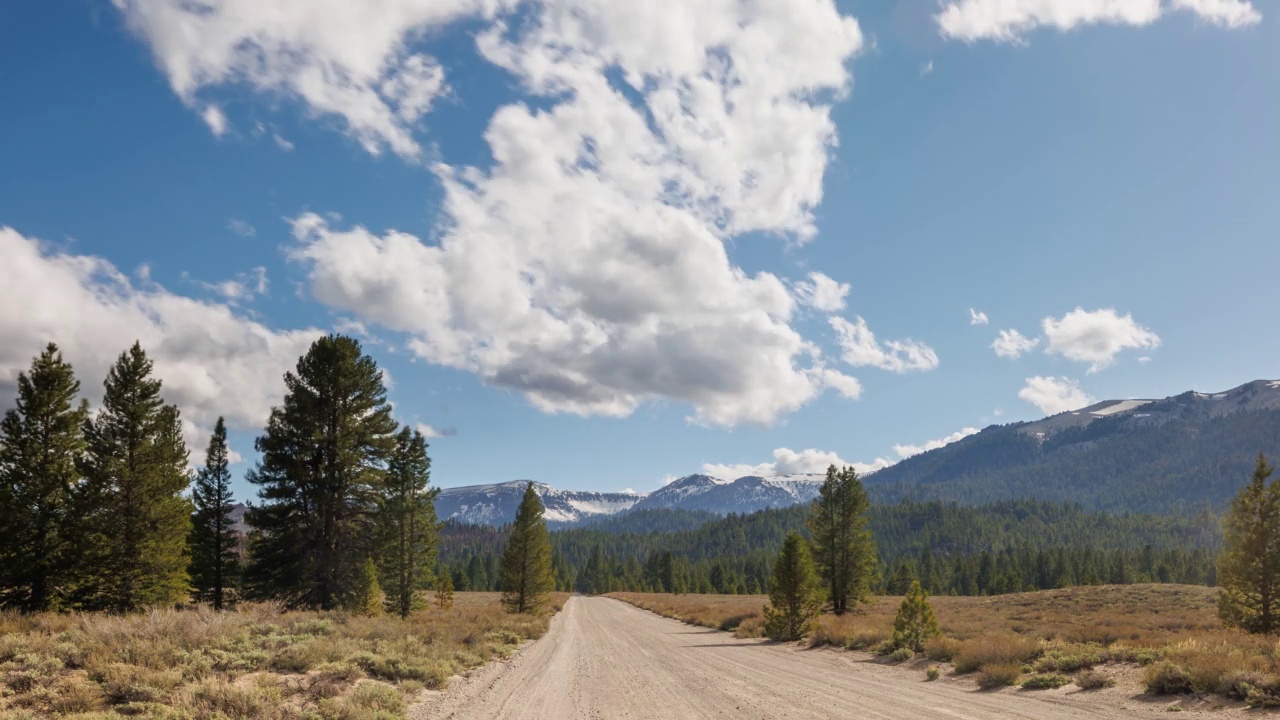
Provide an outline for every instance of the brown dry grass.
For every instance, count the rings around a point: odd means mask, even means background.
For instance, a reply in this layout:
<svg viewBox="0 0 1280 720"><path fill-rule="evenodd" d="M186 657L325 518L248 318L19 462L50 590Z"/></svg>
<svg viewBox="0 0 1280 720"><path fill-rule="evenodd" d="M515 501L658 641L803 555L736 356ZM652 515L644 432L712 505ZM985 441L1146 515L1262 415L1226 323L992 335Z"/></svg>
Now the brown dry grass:
<svg viewBox="0 0 1280 720"><path fill-rule="evenodd" d="M444 685L450 676L512 652L523 639L540 637L552 613L562 607L568 595L554 595L551 611L532 616L509 615L500 606L497 593L458 593L451 610L427 609L404 619L388 616L369 618L334 612L285 612L271 604L245 605L232 612L217 613L205 608L129 615L0 613L0 716L7 718L76 717L85 720L122 720L127 717L162 718L166 720L295 720L388 720L404 716L409 695Z"/></svg>
<svg viewBox="0 0 1280 720"><path fill-rule="evenodd" d="M929 659L953 663L954 672L965 673L999 667L1004 676L1012 664L1026 672L1078 674L1106 664L1137 664L1147 666L1146 689L1156 693L1192 692L1221 694L1262 706L1280 700L1280 647L1275 638L1253 636L1223 628L1216 614L1216 590L1197 586L1155 585L1081 587L989 597L930 597L944 635L925 646ZM665 616L707 627L732 630L740 637L758 637L765 596L679 595L616 593L612 596ZM888 652L893 620L901 597L875 597L855 615L819 617L809 645Z"/></svg>

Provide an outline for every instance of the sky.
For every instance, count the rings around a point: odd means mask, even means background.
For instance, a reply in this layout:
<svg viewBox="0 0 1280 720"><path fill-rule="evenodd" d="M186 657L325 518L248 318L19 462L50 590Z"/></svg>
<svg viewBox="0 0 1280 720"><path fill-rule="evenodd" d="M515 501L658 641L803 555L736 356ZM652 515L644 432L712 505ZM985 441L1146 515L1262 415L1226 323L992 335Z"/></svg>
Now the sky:
<svg viewBox="0 0 1280 720"><path fill-rule="evenodd" d="M283 393L283 376L318 335L338 331L356 336L385 371L397 418L428 433L434 483L444 487L529 478L572 489L651 491L677 476L818 472L834 461L869 471L996 424L1033 419L1107 399L1221 390L1280 374L1274 316L1280 298L1280 24L1268 5L1237 0L764 0L542 0L203 0L19 0L0 6L0 406L11 402L16 377L49 340L59 343L95 403L110 362L136 339L155 360L166 398L180 407L194 464L218 415L229 423L239 497L252 498L253 440Z"/></svg>

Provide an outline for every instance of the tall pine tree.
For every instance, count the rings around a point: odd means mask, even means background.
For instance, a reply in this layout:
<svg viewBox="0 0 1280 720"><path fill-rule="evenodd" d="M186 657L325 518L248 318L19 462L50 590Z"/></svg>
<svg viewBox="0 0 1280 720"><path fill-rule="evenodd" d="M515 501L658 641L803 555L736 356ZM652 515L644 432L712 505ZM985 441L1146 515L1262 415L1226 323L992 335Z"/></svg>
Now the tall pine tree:
<svg viewBox="0 0 1280 720"><path fill-rule="evenodd" d="M828 468L827 476L814 503L808 523L812 536L814 561L827 588L830 603L835 614L841 615L850 610L854 604L865 601L869 594L871 581L876 565L876 552L868 525L869 499L855 470L851 466L838 470L834 465Z"/></svg>
<svg viewBox="0 0 1280 720"><path fill-rule="evenodd" d="M1225 546L1219 561L1218 580L1220 584L1219 611L1225 624L1254 633L1273 633L1280 629L1280 482L1266 483L1274 470L1260 453L1252 479L1235 499L1225 521Z"/></svg>
<svg viewBox="0 0 1280 720"><path fill-rule="evenodd" d="M804 540L799 534L792 532L787 534L768 583L769 604L765 608L765 634L772 639L782 641L799 640L808 634L812 628L813 619L823 608L820 579L816 574L810 552Z"/></svg>
<svg viewBox="0 0 1280 720"><path fill-rule="evenodd" d="M50 343L32 363L29 373L19 373L16 407L8 411L0 425L0 506L6 516L0 527L0 607L13 607L28 611L44 611L60 606L74 578L75 556L73 541L78 532L73 500L80 478L77 463L85 449L82 427L89 414L86 401L75 402L81 386L55 344Z"/></svg>
<svg viewBox="0 0 1280 720"><path fill-rule="evenodd" d="M397 436L395 450L391 457L382 494L379 516L379 550L382 584L392 611L405 618L413 608L415 592L431 587L433 579L439 528L434 508L434 501L437 491L428 488L430 464L425 440L421 433L406 427Z"/></svg>
<svg viewBox="0 0 1280 720"><path fill-rule="evenodd" d="M233 501L226 430L223 418L219 416L208 446L204 467L196 473L193 489L194 514L190 540L191 550L191 582L196 599L210 603L220 611L226 605L232 590L237 587L240 570L238 538L231 516Z"/></svg>
<svg viewBox="0 0 1280 720"><path fill-rule="evenodd" d="M153 605L172 604L188 597L188 541L191 525L191 504L181 495L188 485L187 458L177 407L166 405L160 395L161 381L152 377L153 365L137 342L120 356L106 378L102 411L84 425L89 454L84 466L85 490L82 498L86 521L85 565L92 577L83 600L88 607L101 607L123 612Z"/></svg>
<svg viewBox="0 0 1280 720"><path fill-rule="evenodd" d="M258 486L262 504L249 510L248 521L254 530L244 582L254 595L279 599L292 607L335 608L352 603L367 560L373 555L378 504L388 460L394 450L397 425L391 414L381 373L373 359L363 353L359 343L350 337L332 335L317 339L291 372L285 374L286 393L282 405L273 409L264 434L254 443L262 458L247 479Z"/></svg>
<svg viewBox="0 0 1280 720"><path fill-rule="evenodd" d="M516 516L502 560L502 602L511 613L530 613L536 611L545 603L547 594L555 588L551 565L551 550L548 531L543 517L544 509L531 481L527 486Z"/></svg>

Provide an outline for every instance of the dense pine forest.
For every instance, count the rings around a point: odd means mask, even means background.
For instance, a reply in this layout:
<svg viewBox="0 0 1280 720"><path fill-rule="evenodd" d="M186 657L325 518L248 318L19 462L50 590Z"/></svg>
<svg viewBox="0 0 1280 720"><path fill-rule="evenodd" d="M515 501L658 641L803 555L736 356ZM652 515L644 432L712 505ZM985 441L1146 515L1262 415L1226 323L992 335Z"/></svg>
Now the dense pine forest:
<svg viewBox="0 0 1280 720"><path fill-rule="evenodd" d="M1170 582L1213 585L1215 581L1214 561L1220 542L1219 517L1204 511L1194 516L1118 515L1089 511L1075 505L1031 500L1016 500L977 506L938 502L909 502L875 506L868 521L878 554L875 590L901 595L916 577L931 594L992 594L1100 583ZM682 511L645 511L551 533L557 589L584 592L639 591L763 593L772 562L789 531L803 532L812 508L808 505L719 518L705 513ZM507 529L445 522L442 530L440 559L458 588L495 589L495 558L505 542Z"/></svg>

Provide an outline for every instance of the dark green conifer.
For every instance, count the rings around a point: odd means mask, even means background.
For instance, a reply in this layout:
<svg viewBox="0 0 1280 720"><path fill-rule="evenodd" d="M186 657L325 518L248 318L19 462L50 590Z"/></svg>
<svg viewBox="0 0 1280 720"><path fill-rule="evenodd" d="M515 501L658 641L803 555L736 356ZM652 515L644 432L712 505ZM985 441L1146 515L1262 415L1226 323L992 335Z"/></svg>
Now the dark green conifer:
<svg viewBox="0 0 1280 720"><path fill-rule="evenodd" d="M821 582L814 568L812 558L804 538L793 532L787 535L768 584L769 603L765 610L765 634L772 639L782 641L792 641L802 639L811 631L813 619L822 609Z"/></svg>
<svg viewBox="0 0 1280 720"><path fill-rule="evenodd" d="M190 570L192 589L197 600L209 603L216 609L221 610L228 604L233 591L237 587L240 571L239 538L231 516L234 505L232 493L226 430L223 418L219 417L208 445L205 464L195 475L192 497L195 506L190 543L191 547L191 565Z"/></svg>
<svg viewBox="0 0 1280 720"><path fill-rule="evenodd" d="M530 613L542 608L548 594L554 587L554 578L551 566L551 550L548 531L543 517L544 509L531 481L527 486L516 516L502 560L502 601L509 611L515 613Z"/></svg>
<svg viewBox="0 0 1280 720"><path fill-rule="evenodd" d="M434 579L432 569L435 564L439 527L434 508L435 490L429 489L430 465L425 439L420 432L404 427L396 438L396 446L389 463L379 508L379 551L382 583L391 611L405 618L414 607L415 594L430 587Z"/></svg>
<svg viewBox="0 0 1280 720"><path fill-rule="evenodd" d="M286 393L281 405L273 409L264 433L254 444L262 457L247 479L258 486L262 505L250 509L247 522L254 528L245 580L248 588L255 596L282 600L287 606L331 609L348 604L362 577L365 562L374 552L377 511L387 463L395 447L397 424L392 417L380 369L354 339L332 334L315 341L293 371L285 374Z"/></svg>
<svg viewBox="0 0 1280 720"><path fill-rule="evenodd" d="M5 516L0 525L0 607L12 607L33 612L59 608L65 599L75 578L77 552L74 543L79 531L74 499L80 477L77 464L85 449L82 427L88 416L87 401L76 399L81 385L53 342L33 361L30 370L17 376L17 402L0 423L0 513Z"/></svg>
<svg viewBox="0 0 1280 720"><path fill-rule="evenodd" d="M85 483L81 506L86 516L83 551L86 582L83 604L123 612L148 606L172 604L186 599L189 588L189 563L188 540L191 528L191 505L182 495L188 485L187 456L177 407L165 404L161 396L161 381L152 377L153 365L137 342L112 367L107 377L102 411L84 425L88 451L84 467Z"/></svg>
<svg viewBox="0 0 1280 720"><path fill-rule="evenodd" d="M1217 577L1220 583L1219 612L1225 624L1254 633L1273 633L1280 629L1280 483L1267 482L1273 471L1263 454L1259 454L1252 479L1233 502L1225 522L1225 546L1219 561Z"/></svg>
<svg viewBox="0 0 1280 720"><path fill-rule="evenodd" d="M940 633L937 621L926 593L918 581L913 581L900 606L895 620L892 641L895 648L905 648L915 652L923 651L925 642Z"/></svg>
<svg viewBox="0 0 1280 720"><path fill-rule="evenodd" d="M808 523L812 536L814 561L825 584L832 609L838 616L847 612L857 603L864 602L869 595L871 582L876 566L876 552L867 523L867 514L870 504L860 479L852 466L839 470L833 465L828 469L827 476L814 503Z"/></svg>

